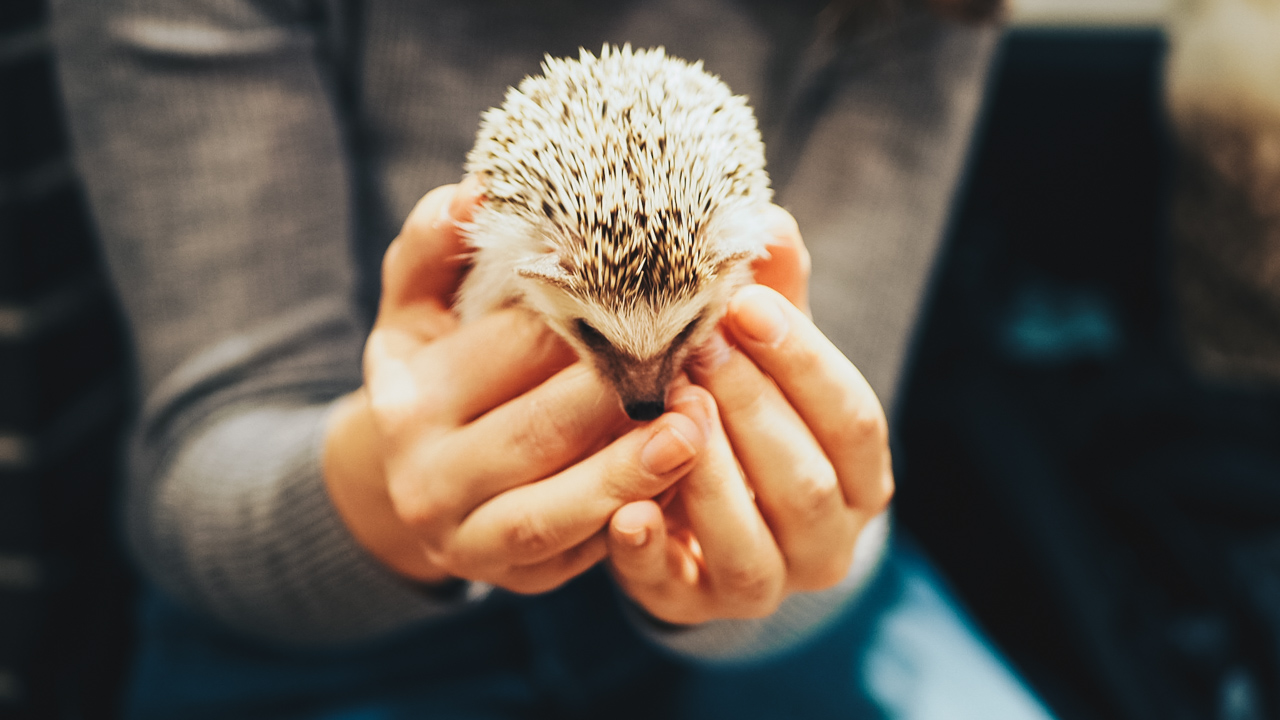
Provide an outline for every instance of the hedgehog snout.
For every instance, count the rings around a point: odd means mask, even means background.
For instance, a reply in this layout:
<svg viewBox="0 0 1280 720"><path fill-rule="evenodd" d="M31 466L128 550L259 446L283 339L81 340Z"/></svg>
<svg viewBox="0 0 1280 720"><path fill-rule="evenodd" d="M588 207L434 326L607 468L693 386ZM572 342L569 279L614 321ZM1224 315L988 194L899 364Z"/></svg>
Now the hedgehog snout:
<svg viewBox="0 0 1280 720"><path fill-rule="evenodd" d="M665 409L665 402L660 398L659 400L646 400L627 403L624 406L625 412L632 420L639 421L648 421L656 419L664 413Z"/></svg>
<svg viewBox="0 0 1280 720"><path fill-rule="evenodd" d="M655 378L646 378L647 382L637 383L624 381L620 386L616 386L625 412L634 421L648 421L656 419L666 411L665 396L670 377L665 371Z"/></svg>
<svg viewBox="0 0 1280 720"><path fill-rule="evenodd" d="M672 377L672 358L665 354L645 360L637 360L615 352L597 354L597 366L601 368L602 374L613 386L627 415L634 421L648 421L656 419L666 411L665 396Z"/></svg>

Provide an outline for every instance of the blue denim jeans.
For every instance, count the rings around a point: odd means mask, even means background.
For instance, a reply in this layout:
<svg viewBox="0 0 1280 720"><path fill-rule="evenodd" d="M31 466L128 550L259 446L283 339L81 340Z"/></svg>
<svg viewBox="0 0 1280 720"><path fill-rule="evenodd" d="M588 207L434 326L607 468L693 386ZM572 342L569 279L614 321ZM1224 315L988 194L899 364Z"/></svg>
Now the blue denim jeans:
<svg viewBox="0 0 1280 720"><path fill-rule="evenodd" d="M857 602L808 642L760 662L708 665L673 657L645 642L623 617L616 592L603 572L594 570L553 593L534 597L497 596L470 612L375 645L327 652L289 652L256 646L192 615L152 592L143 605L140 648L127 716L133 720L185 718L273 718L341 720L392 720L402 718L761 718L879 718L913 720L1047 720L1052 717L972 623L925 560L900 537L891 542L883 565Z"/></svg>

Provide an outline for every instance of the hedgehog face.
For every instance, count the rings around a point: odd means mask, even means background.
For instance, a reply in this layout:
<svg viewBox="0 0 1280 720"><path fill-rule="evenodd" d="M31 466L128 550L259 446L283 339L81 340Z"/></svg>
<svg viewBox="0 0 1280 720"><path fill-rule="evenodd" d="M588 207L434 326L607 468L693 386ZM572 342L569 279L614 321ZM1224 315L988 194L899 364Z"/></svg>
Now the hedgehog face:
<svg viewBox="0 0 1280 720"><path fill-rule="evenodd" d="M646 339L653 349L647 353L635 350L635 334L621 328L616 315L601 313L598 309L583 304L581 315L571 319L561 331L578 350L580 355L592 363L602 378L615 388L625 411L633 420L644 421L655 419L665 411L665 396L667 387L683 366L691 351L704 341L716 322L706 316L715 314L716 309L705 306L695 300L678 308L668 308L666 313L648 307L629 320L653 330ZM690 311L697 313L685 320Z"/></svg>
<svg viewBox="0 0 1280 720"><path fill-rule="evenodd" d="M664 412L666 389L697 349L708 339L722 316L732 293L750 279L750 256L738 255L723 260L717 273L695 290L676 296L664 296L660 302L639 302L620 309L573 288L572 277L563 271L549 271L550 262L542 261L539 267L522 267L520 272L525 280L522 304L539 313L553 330L566 339L584 360L588 360L607 383L614 387L628 416L637 421L653 420Z"/></svg>

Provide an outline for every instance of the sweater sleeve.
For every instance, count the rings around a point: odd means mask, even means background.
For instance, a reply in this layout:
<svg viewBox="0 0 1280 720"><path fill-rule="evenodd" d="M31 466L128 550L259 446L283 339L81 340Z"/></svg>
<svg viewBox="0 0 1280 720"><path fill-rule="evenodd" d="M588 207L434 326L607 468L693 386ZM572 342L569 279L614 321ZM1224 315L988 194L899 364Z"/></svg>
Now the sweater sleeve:
<svg viewBox="0 0 1280 720"><path fill-rule="evenodd" d="M864 374L892 419L895 399L916 321L949 220L968 157L1000 31L998 27L963 25L918 9L865 29L840 47L809 53L823 59L810 67L811 84L827 89L796 92L786 113L809 113L806 122L789 122L775 138L778 201L796 217L812 257L811 303L815 322Z"/></svg>
<svg viewBox="0 0 1280 720"><path fill-rule="evenodd" d="M364 87L371 119L380 127L380 164L387 176L385 196L395 218L406 212L423 188L451 177L470 142L478 111L500 100L500 89L537 68L533 58L543 51L573 53L573 47L628 42L637 47L664 46L671 55L702 60L737 92L748 95L761 118L777 200L796 216L813 257L812 304L818 325L864 373L886 407L890 409L927 279L943 235L974 128L998 30L941 21L916 2L901 2L901 12L873 13L849 35L830 37L801 3L745 3L732 0L648 0L605 11L598 5L590 18L548 17L554 4L527 4L527 17L477 20L483 13L470 6L445 4L459 14L446 21L413 10L420 0L395 0L370 4L365 62L371 71ZM658 643L690 658L727 662L777 652L812 635L853 602L879 564L889 527L883 518L868 526L845 580L827 591L794 595L771 617L761 620L724 620L677 630L659 627L634 613L641 630ZM474 60L475 48L483 48L484 63Z"/></svg>
<svg viewBox="0 0 1280 720"><path fill-rule="evenodd" d="M54 2L53 17L62 85L78 162L97 221L101 243L132 333L143 401L131 447L126 497L128 541L147 575L165 591L241 632L285 643L324 644L369 637L452 609L464 601L435 598L387 570L353 540L328 498L319 465L326 416L333 399L360 384L360 355L366 330L355 308L350 169L331 76L326 75L324 25L308 3L258 3L235 0L68 2Z"/></svg>
<svg viewBox="0 0 1280 720"><path fill-rule="evenodd" d="M792 84L795 89L773 115L783 118L809 114L775 129L770 155L779 200L798 220L813 259L811 298L816 323L866 376L887 410L891 410L916 317L943 236L971 142L999 29L945 22L919 10L874 24L837 47L813 47ZM854 603L880 565L890 531L888 512L869 522L860 537L847 578L826 591L794 594L771 616L757 620L722 620L680 629L658 627L635 613L646 635L681 655L720 662L746 661L782 651L812 636Z"/></svg>
<svg viewBox="0 0 1280 720"><path fill-rule="evenodd" d="M484 594L479 585L449 598L433 597L384 568L352 539L326 494L319 461L327 412L335 397L359 385L360 354L367 330L355 302L359 282L353 250L356 186L328 23L314 10L339 3L235 0L55 0L53 9L62 83L76 149L108 262L133 334L143 403L132 442L126 503L129 543L148 576L176 598L244 633L288 644L329 644L372 637L455 611ZM967 145L993 34L916 19L873 34L815 65L819 91L812 118L769 163L794 169L775 177L779 200L798 217L815 258L814 307L820 324L864 372L887 405ZM443 22L409 2L370 4L366 68L387 67L362 79L367 113L387 112L374 162L390 180L377 198L396 219L439 177L455 174L480 108L500 98L500 89L536 66L536 46L548 32L527 26L498 35L490 25ZM726 74L738 68L744 89L766 64L768 44L740 41L750 22L726 23L739 6L727 1L636 3L650 23L618 24L603 38L554 22L562 46L597 46L601 39L678 47L672 32L682 29L689 57L724 57ZM778 648L812 631L856 596L883 547L883 526L871 526L847 580L829 592L798 596L765 621L726 621L654 637L673 648L697 657L742 657ZM401 14L436 27L431 42ZM377 7L407 9L380 23ZM675 12L702 13L685 25L672 21ZM452 11L470 19L470 6L457 4ZM416 51L441 53L426 64Z"/></svg>

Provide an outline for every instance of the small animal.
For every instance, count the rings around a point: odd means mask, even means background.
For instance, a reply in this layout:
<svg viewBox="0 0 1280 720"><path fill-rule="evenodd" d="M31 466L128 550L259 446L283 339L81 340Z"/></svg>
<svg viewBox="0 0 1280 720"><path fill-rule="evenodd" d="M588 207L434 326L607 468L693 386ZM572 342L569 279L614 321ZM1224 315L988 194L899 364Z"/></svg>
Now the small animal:
<svg viewBox="0 0 1280 720"><path fill-rule="evenodd" d="M666 387L717 325L734 290L751 280L750 262L764 255L768 234L760 216L772 199L762 140L748 102L700 66L666 55L663 48L640 50L606 45L598 57L583 49L577 59L545 58L541 75L528 77L507 93L501 106L485 112L465 169L483 181L484 199L464 232L473 251L472 268L459 291L456 308L464 322L501 306L520 305L539 315L616 389L626 413L635 420L651 420L663 413Z"/></svg>

